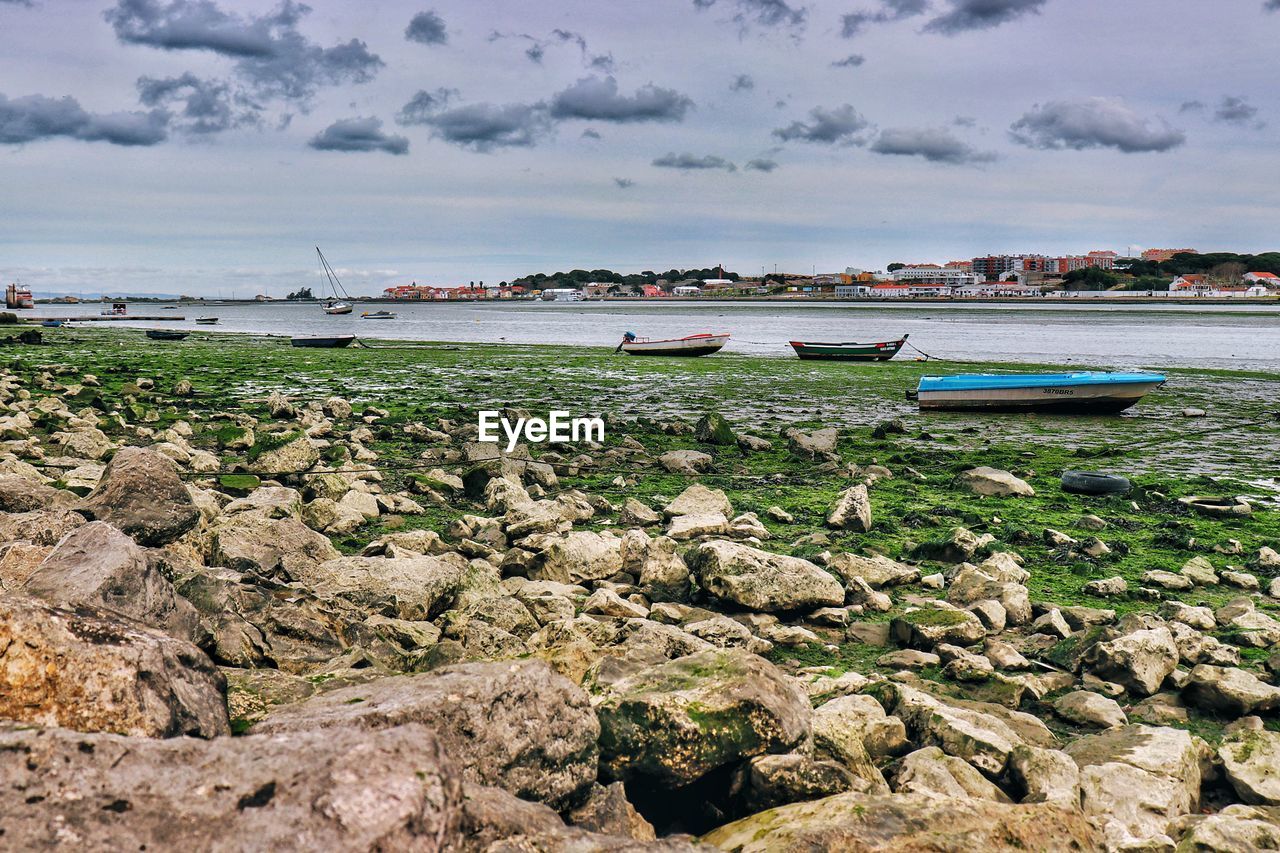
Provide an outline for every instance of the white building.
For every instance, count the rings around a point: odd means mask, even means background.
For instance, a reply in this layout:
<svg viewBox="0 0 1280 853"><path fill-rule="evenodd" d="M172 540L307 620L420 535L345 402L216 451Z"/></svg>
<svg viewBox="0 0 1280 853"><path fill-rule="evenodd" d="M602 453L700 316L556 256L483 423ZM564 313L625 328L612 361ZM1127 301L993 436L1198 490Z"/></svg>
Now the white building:
<svg viewBox="0 0 1280 853"><path fill-rule="evenodd" d="M978 277L973 273L962 269L938 267L932 266L906 267L893 271L890 275L895 282L911 285L936 286L942 286L952 288L970 286L978 283Z"/></svg>

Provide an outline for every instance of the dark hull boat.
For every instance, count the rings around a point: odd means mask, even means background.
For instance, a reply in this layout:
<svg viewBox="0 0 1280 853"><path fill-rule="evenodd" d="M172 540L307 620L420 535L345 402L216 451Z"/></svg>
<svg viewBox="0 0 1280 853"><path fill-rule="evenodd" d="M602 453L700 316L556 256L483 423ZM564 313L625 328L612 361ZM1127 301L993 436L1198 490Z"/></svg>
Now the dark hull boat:
<svg viewBox="0 0 1280 853"><path fill-rule="evenodd" d="M171 341L179 341L188 337L189 333L184 331L177 331L152 329L145 332L147 338L154 340Z"/></svg>
<svg viewBox="0 0 1280 853"><path fill-rule="evenodd" d="M908 335L904 335L901 339L895 341L871 343L842 342L838 343L790 341L791 345L800 359L805 360L870 361L886 361L893 358L907 342Z"/></svg>
<svg viewBox="0 0 1280 853"><path fill-rule="evenodd" d="M962 374L951 376L922 377L914 394L921 410L987 411L992 412L1037 412L1071 414L1114 414L1129 408L1165 382L1165 375L1152 373L1077 372L1060 374Z"/></svg>
<svg viewBox="0 0 1280 853"><path fill-rule="evenodd" d="M306 348L345 348L355 341L355 335L340 335L338 336L296 336L291 339L292 346Z"/></svg>

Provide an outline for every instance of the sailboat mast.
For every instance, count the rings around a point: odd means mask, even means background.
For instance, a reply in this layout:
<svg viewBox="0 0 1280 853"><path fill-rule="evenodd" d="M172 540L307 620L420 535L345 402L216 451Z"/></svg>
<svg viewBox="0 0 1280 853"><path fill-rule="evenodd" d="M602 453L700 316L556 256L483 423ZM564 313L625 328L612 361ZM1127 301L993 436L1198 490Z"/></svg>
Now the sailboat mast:
<svg viewBox="0 0 1280 853"><path fill-rule="evenodd" d="M336 299L340 291L344 298L349 298L336 274L317 245L316 250L329 283L331 295Z"/></svg>

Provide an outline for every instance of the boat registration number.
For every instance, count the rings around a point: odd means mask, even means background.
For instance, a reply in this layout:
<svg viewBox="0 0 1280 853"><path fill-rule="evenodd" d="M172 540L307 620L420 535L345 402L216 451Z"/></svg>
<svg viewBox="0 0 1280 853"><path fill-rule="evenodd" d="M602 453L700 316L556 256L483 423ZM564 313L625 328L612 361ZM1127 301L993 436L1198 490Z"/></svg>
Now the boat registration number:
<svg viewBox="0 0 1280 853"><path fill-rule="evenodd" d="M1045 394L1059 396L1074 396L1074 390L1069 388L1045 388L1043 390Z"/></svg>

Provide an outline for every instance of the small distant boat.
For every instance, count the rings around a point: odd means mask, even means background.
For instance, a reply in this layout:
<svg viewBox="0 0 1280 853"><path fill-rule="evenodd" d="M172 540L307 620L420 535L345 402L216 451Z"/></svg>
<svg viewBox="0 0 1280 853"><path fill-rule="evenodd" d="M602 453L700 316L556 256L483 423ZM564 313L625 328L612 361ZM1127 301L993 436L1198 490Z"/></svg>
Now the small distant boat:
<svg viewBox="0 0 1280 853"><path fill-rule="evenodd" d="M6 308L11 309L30 309L34 307L34 302L31 290L26 286L15 283L11 283L6 290Z"/></svg>
<svg viewBox="0 0 1280 853"><path fill-rule="evenodd" d="M631 355L672 356L691 357L713 354L723 348L730 338L728 333L721 334L701 333L675 339L652 340L638 337L633 333L627 331L615 352L621 351Z"/></svg>
<svg viewBox="0 0 1280 853"><path fill-rule="evenodd" d="M179 341L184 339L189 336L190 332L172 330L150 329L145 332L147 338L154 340L173 341Z"/></svg>
<svg viewBox="0 0 1280 853"><path fill-rule="evenodd" d="M345 348L355 341L355 335L340 335L336 336L295 336L291 338L292 347L313 348Z"/></svg>
<svg viewBox="0 0 1280 853"><path fill-rule="evenodd" d="M1153 373L1076 372L1053 374L966 374L922 377L914 394L921 410L946 410L1012 412L1051 412L1069 414L1113 414L1129 408L1166 381L1165 375Z"/></svg>
<svg viewBox="0 0 1280 853"><path fill-rule="evenodd" d="M65 321L58 319L49 319L41 322L41 326L48 328L59 328L65 326Z"/></svg>
<svg viewBox="0 0 1280 853"><path fill-rule="evenodd" d="M349 304L341 301L335 302L331 302L324 303L323 308L326 314L337 315L351 314L354 308Z"/></svg>
<svg viewBox="0 0 1280 853"><path fill-rule="evenodd" d="M361 313L361 319L376 320L389 320L396 319L397 313L384 310L379 310L371 312L367 311Z"/></svg>
<svg viewBox="0 0 1280 853"><path fill-rule="evenodd" d="M162 306L162 310L177 310L177 306Z"/></svg>
<svg viewBox="0 0 1280 853"><path fill-rule="evenodd" d="M100 316L127 316L127 303L121 302L114 302L109 309L101 309Z"/></svg>
<svg viewBox="0 0 1280 853"><path fill-rule="evenodd" d="M790 345L801 360L886 361L893 358L906 343L909 335L905 335L897 341L870 343L842 342L838 343L790 341Z"/></svg>
<svg viewBox="0 0 1280 853"><path fill-rule="evenodd" d="M195 319L195 323L203 325L211 325L219 323L219 317L199 317Z"/></svg>

